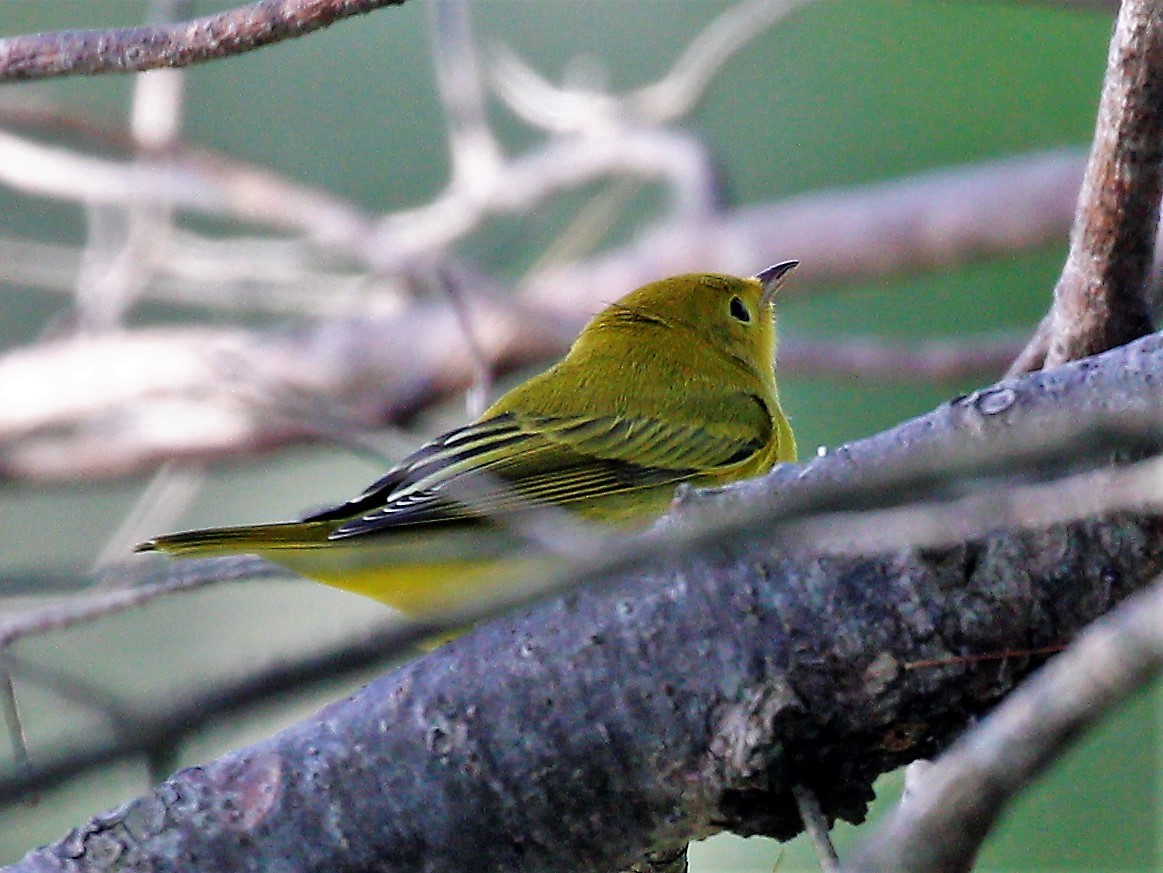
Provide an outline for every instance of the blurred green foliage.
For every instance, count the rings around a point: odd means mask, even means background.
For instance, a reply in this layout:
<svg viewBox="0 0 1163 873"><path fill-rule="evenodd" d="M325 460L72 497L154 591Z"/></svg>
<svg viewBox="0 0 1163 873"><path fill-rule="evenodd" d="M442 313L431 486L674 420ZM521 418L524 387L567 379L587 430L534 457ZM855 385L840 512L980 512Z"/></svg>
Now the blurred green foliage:
<svg viewBox="0 0 1163 873"><path fill-rule="evenodd" d="M713 149L733 203L744 204L1063 144L1088 143L1110 29L1110 16L1041 4L860 2L808 6L756 40L729 62L688 124ZM440 190L449 169L422 5L414 0L288 43L187 71L186 125L189 140L263 165L381 212L419 204ZM45 663L86 667L90 679L127 696L165 691L329 639L376 617L378 608L321 588L272 583L224 587L20 646L20 653ZM1159 866L1157 695L1145 694L1091 737L1010 813L986 850L982 870L1148 870ZM1065 248L795 300L780 312L786 331L839 338L854 333L901 339L1029 328L1044 310ZM570 71L601 70L613 92L654 81L725 3L708 0L621 0L617 2L482 0L472 5L483 59L498 44L507 45L553 81ZM86 567L131 505L142 481L36 489L9 486L0 492L1 575L37 567ZM191 525L272 519L350 495L377 472L369 463L325 449L304 449L216 470L185 521ZM784 397L805 451L875 432L932 407L965 386L900 386L878 380L782 379ZM145 788L142 768L124 766L102 772L29 808L0 811L0 863ZM466 250L498 278L515 278L569 223L580 198L544 208L528 219L497 222L466 243ZM135 24L145 16L142 1L5 3L2 33ZM124 76L102 76L7 87L3 100L55 100L106 120L124 117L132 82ZM0 190L0 231L6 235L77 243L84 233L81 210ZM34 289L6 286L0 344L27 343L67 310L67 301ZM21 689L34 751L67 734L101 727L100 718L48 694ZM335 690L209 734L182 751L191 764L310 711ZM771 870L778 849L770 843L719 838L695 850L696 870ZM498 108L493 119L508 148L527 148L537 137ZM814 869L808 849L797 840L781 857L779 871ZM624 240L649 204L645 203L610 234ZM900 788L896 773L881 780L890 801ZM859 836L859 828L840 826L841 848ZM199 13L234 4L203 2Z"/></svg>

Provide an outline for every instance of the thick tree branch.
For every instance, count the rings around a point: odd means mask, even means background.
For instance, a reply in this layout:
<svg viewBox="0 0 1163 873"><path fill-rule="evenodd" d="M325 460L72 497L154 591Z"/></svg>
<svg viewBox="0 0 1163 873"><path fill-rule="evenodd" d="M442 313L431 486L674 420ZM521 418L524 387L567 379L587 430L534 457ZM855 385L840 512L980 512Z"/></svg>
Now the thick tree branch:
<svg viewBox="0 0 1163 873"><path fill-rule="evenodd" d="M1033 531L1001 532L953 546L860 557L812 554L809 543L738 536L651 570L634 571L475 630L270 739L174 777L155 792L74 832L66 841L31 854L15 870L83 869L110 861L137 869L223 870L274 863L293 870L437 869L605 871L630 864L648 849L662 850L720 829L788 837L800 828L791 786L802 783L818 796L826 815L860 820L876 774L941 748L972 717L986 710L1031 669L1036 659L972 660L956 656L1021 650L1062 641L1163 570L1163 526L1159 518L1128 511ZM725 503L762 496L784 506L809 505L813 494L858 490L891 468L926 470L937 458L984 457L1084 421L1159 414L1158 386L1163 376L1163 336L1156 335L1098 358L1010 381L800 467L782 466L765 480L682 501L678 514L689 520ZM910 671L904 665L923 661L938 665Z"/></svg>
<svg viewBox="0 0 1163 873"><path fill-rule="evenodd" d="M21 81L68 75L142 71L166 67L181 67L235 55L323 28L338 20L382 7L402 4L403 0L264 0L249 5L180 23L100 31L65 31L0 38L0 81Z"/></svg>

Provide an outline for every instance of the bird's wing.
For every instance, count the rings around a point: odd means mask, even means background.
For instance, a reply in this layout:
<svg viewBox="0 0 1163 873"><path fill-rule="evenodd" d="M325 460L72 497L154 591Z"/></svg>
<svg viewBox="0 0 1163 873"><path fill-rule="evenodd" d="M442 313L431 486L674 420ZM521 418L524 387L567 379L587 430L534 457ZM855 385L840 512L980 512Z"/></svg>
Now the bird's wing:
<svg viewBox="0 0 1163 873"><path fill-rule="evenodd" d="M606 417L554 417L507 413L448 432L422 447L353 500L305 520L340 520L331 537L338 538L380 531L397 526L462 521L511 512L538 504L567 505L682 481L709 470L743 461L765 446L765 435L757 434L751 439L718 433L695 425L677 425L646 418Z"/></svg>

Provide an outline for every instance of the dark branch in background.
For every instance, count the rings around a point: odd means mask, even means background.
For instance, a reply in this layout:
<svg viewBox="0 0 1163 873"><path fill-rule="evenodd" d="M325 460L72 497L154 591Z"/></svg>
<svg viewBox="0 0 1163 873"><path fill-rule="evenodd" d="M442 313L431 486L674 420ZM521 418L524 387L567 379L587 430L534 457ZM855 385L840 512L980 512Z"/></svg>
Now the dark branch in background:
<svg viewBox="0 0 1163 873"><path fill-rule="evenodd" d="M1110 47L1093 143L1072 227L1070 252L1055 291L1051 311L1031 342L1011 367L1011 372L1023 372L1088 356L1122 344L1152 331L1151 304L1148 283L1152 268L1163 178L1163 9L1153 0L1123 0Z"/></svg>
<svg viewBox="0 0 1163 873"><path fill-rule="evenodd" d="M1146 444L1158 450L1162 424L1154 387L1163 372L1163 336L1156 335L1098 358L1003 383L806 465L780 467L769 477L711 494L690 494L677 509L679 527L731 505L753 517L748 532L666 551L674 559L615 579L483 626L268 740L175 776L149 796L94 820L61 843L32 854L16 870L45 870L67 857L72 870L88 869L112 852L136 869L227 870L278 862L302 870L433 869L607 871L721 829L789 837L801 827L791 788L800 783L817 794L825 815L860 820L877 774L935 750L1013 687L1040 659L971 660L959 656L1023 650L1067 641L1079 628L1163 571L1163 521L1131 510L1031 531L1001 531L957 545L857 556L811 554L755 513L761 499L796 517L823 506L867 506L899 499L900 481L940 487L939 471L987 458L1017 456L1027 468L1046 436L1085 422L1153 421ZM1081 440L1073 450L1091 458L1112 443ZM1057 455L1051 460L1042 462L1055 473L1079 468Z"/></svg>
<svg viewBox="0 0 1163 873"><path fill-rule="evenodd" d="M302 35L327 26L341 19L391 5L399 5L405 0L264 0L250 5L180 23L100 31L61 31L0 39L0 82L33 80L57 76L117 72L135 72L168 67L180 67L231 56Z"/></svg>
<svg viewBox="0 0 1163 873"><path fill-rule="evenodd" d="M844 870L849 871L909 871L913 873L938 873L963 868L977 853L988 832L1010 802L1085 731L1099 723L1110 711L1163 669L1163 577L1148 590L1138 594L1092 626L1066 652L1017 690L977 727L960 740L937 763L925 771L917 787L888 821L879 826Z"/></svg>

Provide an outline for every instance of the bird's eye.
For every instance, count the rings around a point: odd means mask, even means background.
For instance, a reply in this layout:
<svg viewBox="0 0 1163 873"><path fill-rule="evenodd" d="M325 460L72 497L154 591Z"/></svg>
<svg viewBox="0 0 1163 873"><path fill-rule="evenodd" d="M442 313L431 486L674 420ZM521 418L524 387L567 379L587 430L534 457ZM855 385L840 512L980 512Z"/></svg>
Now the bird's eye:
<svg viewBox="0 0 1163 873"><path fill-rule="evenodd" d="M731 298L729 305L729 313L732 317L741 322L746 323L750 322L751 316L747 307L739 297L736 296Z"/></svg>

